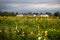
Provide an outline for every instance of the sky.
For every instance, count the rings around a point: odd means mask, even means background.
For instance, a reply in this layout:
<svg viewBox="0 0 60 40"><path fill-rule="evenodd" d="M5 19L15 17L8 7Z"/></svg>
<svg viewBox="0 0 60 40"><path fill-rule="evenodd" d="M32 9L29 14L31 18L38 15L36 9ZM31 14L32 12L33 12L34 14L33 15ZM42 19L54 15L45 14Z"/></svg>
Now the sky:
<svg viewBox="0 0 60 40"><path fill-rule="evenodd" d="M37 13L42 12L54 12L59 11L60 13L60 0L0 0L0 11L5 11L18 12L39 12Z"/></svg>

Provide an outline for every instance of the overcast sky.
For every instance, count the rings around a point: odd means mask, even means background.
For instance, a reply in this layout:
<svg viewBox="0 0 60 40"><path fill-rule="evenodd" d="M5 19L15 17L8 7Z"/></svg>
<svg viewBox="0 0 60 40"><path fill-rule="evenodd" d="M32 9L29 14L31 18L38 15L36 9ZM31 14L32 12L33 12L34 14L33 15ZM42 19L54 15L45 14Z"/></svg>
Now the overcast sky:
<svg viewBox="0 0 60 40"><path fill-rule="evenodd" d="M53 12L60 11L60 0L0 0L0 11L7 11L20 12L44 12L48 11L49 12Z"/></svg>

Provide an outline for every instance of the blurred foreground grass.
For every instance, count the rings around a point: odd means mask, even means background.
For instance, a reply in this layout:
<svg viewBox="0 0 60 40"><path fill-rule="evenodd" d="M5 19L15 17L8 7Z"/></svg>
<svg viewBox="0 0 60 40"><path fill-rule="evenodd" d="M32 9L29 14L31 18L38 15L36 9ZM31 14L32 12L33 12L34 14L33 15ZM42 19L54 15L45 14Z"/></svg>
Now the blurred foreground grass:
<svg viewBox="0 0 60 40"><path fill-rule="evenodd" d="M0 40L60 40L60 19L58 18L46 17L47 18L41 17L30 17L24 16L25 17L20 17L14 16L16 17L11 16L7 16L1 17L0 15Z"/></svg>

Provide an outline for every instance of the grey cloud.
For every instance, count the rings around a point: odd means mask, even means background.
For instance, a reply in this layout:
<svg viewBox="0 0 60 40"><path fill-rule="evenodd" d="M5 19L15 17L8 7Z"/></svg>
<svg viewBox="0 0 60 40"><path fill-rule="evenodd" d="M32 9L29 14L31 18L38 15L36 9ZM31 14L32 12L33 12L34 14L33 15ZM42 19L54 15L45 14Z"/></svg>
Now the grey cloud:
<svg viewBox="0 0 60 40"><path fill-rule="evenodd" d="M31 1L27 0L0 0L0 4L1 2L4 3L54 3L55 5L55 3L59 4L60 2L60 0L29 0Z"/></svg>
<svg viewBox="0 0 60 40"><path fill-rule="evenodd" d="M36 11L34 12L40 12L41 11L45 12L46 10L50 11L53 10L51 11L55 10L53 11L59 11L60 9L60 8L54 9L55 8L51 9L45 9L47 8L43 9L31 9L27 6L34 4L35 5L42 4L46 4L50 5L54 4L52 5L60 4L60 0L0 0L0 10L13 11L26 12L31 11L32 12ZM16 5L17 5L17 6L16 7ZM18 5L19 5L19 6L18 7Z"/></svg>

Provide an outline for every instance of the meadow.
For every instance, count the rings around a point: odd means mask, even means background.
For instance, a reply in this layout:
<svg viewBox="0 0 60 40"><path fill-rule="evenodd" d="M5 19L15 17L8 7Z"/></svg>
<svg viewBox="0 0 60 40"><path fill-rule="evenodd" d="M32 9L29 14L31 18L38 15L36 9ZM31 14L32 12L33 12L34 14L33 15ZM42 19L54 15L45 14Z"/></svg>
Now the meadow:
<svg viewBox="0 0 60 40"><path fill-rule="evenodd" d="M60 40L60 21L59 17L54 18L56 17L40 17L36 16L34 17L22 16L24 17L16 16L2 16L4 17L0 16L0 40Z"/></svg>

